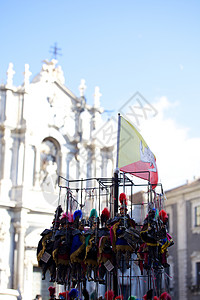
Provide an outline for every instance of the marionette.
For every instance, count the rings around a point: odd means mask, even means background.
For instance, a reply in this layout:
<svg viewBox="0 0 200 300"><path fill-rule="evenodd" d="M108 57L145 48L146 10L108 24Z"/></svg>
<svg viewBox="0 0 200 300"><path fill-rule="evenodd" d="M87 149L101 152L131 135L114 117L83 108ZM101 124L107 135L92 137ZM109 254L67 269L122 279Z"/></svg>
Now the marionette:
<svg viewBox="0 0 200 300"><path fill-rule="evenodd" d="M87 275L88 281L98 281L98 264L97 260L98 248L98 244L99 236L98 238L99 223L99 219L97 215L96 209L92 209L90 215L89 220L90 228L85 234L86 239L85 240L86 250L84 262L86 264L87 270ZM93 269L94 275L94 280L91 275Z"/></svg>
<svg viewBox="0 0 200 300"><path fill-rule="evenodd" d="M164 268L169 267L169 263L168 265L167 260L168 247L172 246L174 243L172 239L171 235L169 235L167 231L168 217L167 213L162 209L159 213L159 217L162 222L162 227L164 231L164 235L161 239L160 242L161 244L159 248L160 261Z"/></svg>
<svg viewBox="0 0 200 300"><path fill-rule="evenodd" d="M143 275L143 269L147 269L149 268L148 261L148 248L147 244L143 242L140 246L137 252L138 264L139 267L141 272L141 275Z"/></svg>
<svg viewBox="0 0 200 300"><path fill-rule="evenodd" d="M82 216L82 210L78 210L74 212L73 217L74 221L72 233L72 241L70 253L70 260L72 267L72 280L75 284L75 282L84 280L84 274L83 274L81 265L85 256L85 243L84 228L85 220L80 220Z"/></svg>
<svg viewBox="0 0 200 300"><path fill-rule="evenodd" d="M148 214L143 223L143 225L140 233L142 241L147 244L148 250L148 265L143 266L147 269L151 269L152 266L156 269L160 267L159 264L158 249L159 243L159 239L157 238L158 230L158 223L156 219L156 210L151 208L150 208Z"/></svg>
<svg viewBox="0 0 200 300"><path fill-rule="evenodd" d="M110 230L109 229L110 225L111 224L107 223L110 217L110 213L108 209L106 208L104 208L101 214L101 224L102 228L100 229L99 230L99 248L98 255L99 275L99 280L98 280L100 284L105 284L105 282L104 277L106 273L106 269L104 265L107 261L110 261L113 265L113 254L111 244L110 234Z"/></svg>
<svg viewBox="0 0 200 300"><path fill-rule="evenodd" d="M55 291L55 287L50 286L48 289L49 291L49 296L50 296L49 300L56 300Z"/></svg>
<svg viewBox="0 0 200 300"><path fill-rule="evenodd" d="M66 284L68 279L69 279L70 269L70 259L71 239L70 230L68 218L66 213L64 213L60 221L60 227L57 231L55 235L55 240L53 252L53 258L56 264L57 268L57 283L60 284Z"/></svg>
<svg viewBox="0 0 200 300"><path fill-rule="evenodd" d="M40 240L38 244L37 251L37 255L38 265L42 270L42 280L45 280L45 275L47 270L49 270L51 278L50 277L50 282L54 282L55 281L56 273L56 265L53 259L52 253L54 245L55 233L59 226L60 221L59 219L62 212L62 209L60 205L59 205L56 210L55 212L54 219L52 223L53 225L51 229L45 229L41 234L42 238Z"/></svg>
<svg viewBox="0 0 200 300"><path fill-rule="evenodd" d="M120 210L120 214L118 217L118 221L113 225L112 230L113 234L112 243L113 250L116 254L116 258L118 267L120 267L120 263L122 255L123 254L124 254L126 262L126 267L130 269L130 264L129 262L131 257L131 253L132 253L136 250L131 246L130 246L126 239L125 239L123 235L126 229L130 227L135 227L135 223L134 220L130 219L129 215L127 213L128 209L127 208L127 199L125 193L121 193L119 197L119 198L121 205Z"/></svg>

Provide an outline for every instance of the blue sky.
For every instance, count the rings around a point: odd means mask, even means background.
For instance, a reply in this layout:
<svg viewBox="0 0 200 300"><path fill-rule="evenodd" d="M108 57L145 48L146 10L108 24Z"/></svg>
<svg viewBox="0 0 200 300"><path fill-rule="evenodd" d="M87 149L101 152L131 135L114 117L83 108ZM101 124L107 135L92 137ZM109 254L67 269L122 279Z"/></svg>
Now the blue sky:
<svg viewBox="0 0 200 300"><path fill-rule="evenodd" d="M17 85L21 84L23 77L24 64L29 62L30 68L34 76L40 69L42 60L46 58L51 59L50 48L56 42L61 49L62 56L58 57L66 78L66 85L74 92L78 94L78 86L81 78L85 78L87 87L86 97L91 104L94 87L98 84L103 95L101 99L102 105L109 110L116 109L116 104L120 106L121 102L126 101L134 92L139 91L151 102L157 97L167 96L170 102L179 101L180 105L172 114L181 123L191 128L191 135L195 136L199 134L198 129L195 122L199 120L200 102L200 86L199 82L200 74L200 20L199 16L200 10L200 1L130 1L71 1L65 0L53 1L49 0L37 1L13 1L1 1L1 12L0 25L1 41L0 82L5 81L8 62L13 62L16 73L14 81Z"/></svg>
<svg viewBox="0 0 200 300"><path fill-rule="evenodd" d="M19 86L23 80L24 64L28 63L33 76L40 71L43 59L51 59L50 47L56 42L61 49L62 56L58 57L59 63L63 69L66 81L66 86L78 95L78 88L81 78L85 78L87 87L86 94L87 101L91 105L95 85L99 86L102 94L101 103L106 110L114 110L113 114L117 114L118 108L138 90L149 102L153 103L161 97L165 96L170 103L177 103L176 107L171 105L165 112L165 117L175 120L176 126L189 129L188 134L189 138L199 138L200 119L199 115L200 107L200 1L167 1L143 0L139 1L131 0L120 1L106 0L97 1L93 0L77 1L62 0L54 1L50 0L8 1L1 1L0 31L1 35L0 60L0 83L5 82L9 62L13 62L15 72L14 83Z"/></svg>

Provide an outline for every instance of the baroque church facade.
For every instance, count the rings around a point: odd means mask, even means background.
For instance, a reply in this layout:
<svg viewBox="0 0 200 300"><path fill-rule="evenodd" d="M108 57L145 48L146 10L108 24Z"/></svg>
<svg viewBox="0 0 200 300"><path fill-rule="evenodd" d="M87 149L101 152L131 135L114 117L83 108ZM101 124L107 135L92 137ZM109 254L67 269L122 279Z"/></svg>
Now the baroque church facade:
<svg viewBox="0 0 200 300"><path fill-rule="evenodd" d="M14 72L12 63L10 63L7 72L7 83L0 86L0 210L1 214L0 227L0 242L1 246L0 261L0 299L15 299L20 294L22 299L30 300L34 298L34 293L38 292L37 281L37 270L36 248L42 231L51 225L55 209L55 204L52 197L48 198L48 194L56 193L58 175L68 179L99 177L111 177L114 169L113 148L111 143L103 143L101 138L97 138L99 129L103 123L102 117L103 109L100 105L100 92L98 87L95 88L94 105L88 105L85 96L85 81L81 80L79 88L80 96L77 96L66 87L64 75L62 69L57 63L54 59L50 61L44 61L40 73L30 81L31 73L29 69L29 65L25 65L23 85L17 87L13 85ZM89 202L88 209L92 208ZM50 185L50 190L45 189Z"/></svg>

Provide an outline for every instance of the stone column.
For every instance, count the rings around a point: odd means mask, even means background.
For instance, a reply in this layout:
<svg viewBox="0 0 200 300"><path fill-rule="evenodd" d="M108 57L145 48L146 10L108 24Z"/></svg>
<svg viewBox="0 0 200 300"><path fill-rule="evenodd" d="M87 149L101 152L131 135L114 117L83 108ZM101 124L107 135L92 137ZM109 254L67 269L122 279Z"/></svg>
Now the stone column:
<svg viewBox="0 0 200 300"><path fill-rule="evenodd" d="M19 224L19 225L16 226L16 232L18 236L17 249L17 268L16 281L17 285L16 288L18 288L21 292L22 294L23 290L23 286L24 272L24 245L26 228L25 228Z"/></svg>
<svg viewBox="0 0 200 300"><path fill-rule="evenodd" d="M24 155L24 177L23 181L25 189L26 188L31 188L33 184L33 173L34 167L35 153L34 148L30 143L28 136L27 134L25 137Z"/></svg>
<svg viewBox="0 0 200 300"><path fill-rule="evenodd" d="M9 193L12 183L11 184L10 174L11 170L12 154L12 139L10 135L10 129L6 128L5 127L4 136L4 151L3 170L3 176L1 182L1 195L2 201L10 200L9 199Z"/></svg>
<svg viewBox="0 0 200 300"><path fill-rule="evenodd" d="M17 182L18 185L22 185L23 184L24 174L24 153L25 155L24 150L25 150L24 147L24 143L22 142L21 141L19 147L18 162L18 167Z"/></svg>
<svg viewBox="0 0 200 300"><path fill-rule="evenodd" d="M35 166L35 186L36 188L40 188L40 163L41 165L40 158L40 147L38 146L36 146L36 151Z"/></svg>
<svg viewBox="0 0 200 300"><path fill-rule="evenodd" d="M33 280L33 266L36 265L37 265L37 261L36 257L35 252L34 250L30 250L26 251L24 275L24 299L27 300L32 300Z"/></svg>
<svg viewBox="0 0 200 300"><path fill-rule="evenodd" d="M65 178L66 178L67 170L67 157L68 153L67 153L65 148L63 147L61 150L61 164L60 175L64 177Z"/></svg>
<svg viewBox="0 0 200 300"><path fill-rule="evenodd" d="M74 157L74 154L70 152L67 154L67 156L66 161L67 159L66 164L66 178L69 179L70 174L71 176L70 171L70 166L71 168L70 164ZM73 166L72 171L74 167L75 166Z"/></svg>
<svg viewBox="0 0 200 300"><path fill-rule="evenodd" d="M27 210L22 208L21 209L19 215L20 216L19 221L18 221L14 223L15 231L17 236L16 249L16 256L15 269L15 273L14 288L20 291L20 292L23 296L24 290L24 273L25 245L25 235L27 227L26 221L27 217Z"/></svg>

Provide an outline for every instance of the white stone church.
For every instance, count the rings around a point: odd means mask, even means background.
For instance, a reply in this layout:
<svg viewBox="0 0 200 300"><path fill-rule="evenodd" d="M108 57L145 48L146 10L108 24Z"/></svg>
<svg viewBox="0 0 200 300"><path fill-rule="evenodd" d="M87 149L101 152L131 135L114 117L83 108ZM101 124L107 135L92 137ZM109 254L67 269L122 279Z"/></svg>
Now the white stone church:
<svg viewBox="0 0 200 300"><path fill-rule="evenodd" d="M45 189L49 184L48 180L53 181L52 194L57 191L57 176L61 175L65 178L72 179L93 177L112 176L114 167L113 147L110 141L104 144L101 138L97 139L97 130L103 123L102 117L103 109L100 105L100 92L97 86L94 92L94 105L88 105L85 96L85 81L81 80L79 88L80 96L77 96L66 87L63 72L55 59L48 61L44 61L40 73L30 81L31 75L29 65L25 65L24 81L21 86L16 87L13 83L15 71L11 62L7 71L7 83L0 86L0 217L0 243L1 247L0 256L0 299L16 299L18 294L21 299L32 300L41 289L49 288L41 280L39 269L37 268L36 249L42 231L50 226L55 210L55 204L46 196Z"/></svg>

